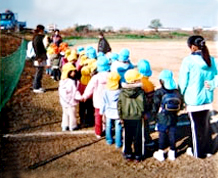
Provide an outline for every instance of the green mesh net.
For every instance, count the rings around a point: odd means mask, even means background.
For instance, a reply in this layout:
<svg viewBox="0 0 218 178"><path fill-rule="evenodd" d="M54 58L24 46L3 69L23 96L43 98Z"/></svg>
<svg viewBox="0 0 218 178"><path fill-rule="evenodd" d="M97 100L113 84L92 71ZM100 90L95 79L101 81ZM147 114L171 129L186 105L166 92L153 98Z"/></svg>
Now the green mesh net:
<svg viewBox="0 0 218 178"><path fill-rule="evenodd" d="M27 41L25 40L23 40L20 47L14 53L9 56L5 57L1 57L0 62L0 79L1 83L0 92L0 111L9 100L12 95L14 90L16 87L18 83L25 64L26 53Z"/></svg>

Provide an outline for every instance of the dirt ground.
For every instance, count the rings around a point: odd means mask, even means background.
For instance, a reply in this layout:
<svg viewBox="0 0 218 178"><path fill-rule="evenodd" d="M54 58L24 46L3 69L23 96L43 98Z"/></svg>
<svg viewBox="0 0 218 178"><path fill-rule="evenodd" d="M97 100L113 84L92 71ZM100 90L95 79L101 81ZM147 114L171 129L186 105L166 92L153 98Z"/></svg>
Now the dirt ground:
<svg viewBox="0 0 218 178"><path fill-rule="evenodd" d="M71 177L90 178L97 178L144 177L150 177L157 178L161 177L178 178L218 178L218 158L217 147L218 143L217 139L218 127L217 123L212 123L214 143L214 155L208 158L202 159L196 159L185 154L187 146L187 140L190 135L190 126L186 124L178 126L177 139L177 149L178 153L176 161L169 161L159 162L152 157L152 153L157 147L147 150L146 158L141 162L128 162L122 158L122 149L116 149L114 145L107 145L104 138L98 140L95 138L93 128L86 128L73 132L61 132L61 116L62 112L58 96L58 82L54 82L49 76L44 75L43 84L48 91L43 94L34 94L31 89L32 82L34 73L34 69L31 62L27 60L26 65L18 86L12 98L3 110L1 117L2 124L1 131L6 134L1 135L1 143L0 147L1 153L1 169L0 177L33 178ZM131 51L130 56L132 61L136 64L139 59L148 59L151 65L153 72L151 79L158 89L158 74L163 69L169 69L173 70L175 79L177 82L179 69L182 59L190 53L185 41L168 41L149 41L139 42L135 41L123 42L110 42L113 52L118 52L123 48L127 48ZM214 42L207 42L211 55L218 57L216 45ZM217 90L215 93L214 110L218 109ZM158 135L153 129L151 135L157 144ZM180 122L185 119L184 111L180 116ZM88 44L95 47L97 44Z"/></svg>

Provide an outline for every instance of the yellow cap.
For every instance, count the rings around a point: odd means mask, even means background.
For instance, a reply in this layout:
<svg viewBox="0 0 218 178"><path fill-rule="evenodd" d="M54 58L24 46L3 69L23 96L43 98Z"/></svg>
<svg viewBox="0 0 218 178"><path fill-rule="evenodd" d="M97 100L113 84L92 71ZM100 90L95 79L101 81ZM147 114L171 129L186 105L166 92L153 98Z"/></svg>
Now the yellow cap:
<svg viewBox="0 0 218 178"><path fill-rule="evenodd" d="M108 76L107 81L106 87L111 90L115 90L119 88L119 82L121 77L120 76L117 72L113 71L115 72L110 72Z"/></svg>
<svg viewBox="0 0 218 178"><path fill-rule="evenodd" d="M80 78L81 84L86 85L87 85L91 78L91 72L89 67L88 66L84 66L83 68L82 66L81 73L81 80Z"/></svg>
<svg viewBox="0 0 218 178"><path fill-rule="evenodd" d="M70 54L67 58L68 62L71 62L77 60L77 54L76 50L72 50Z"/></svg>
<svg viewBox="0 0 218 178"><path fill-rule="evenodd" d="M128 70L127 70L124 76L127 83L133 83L141 79L142 77L142 75L137 71L139 70L134 69L130 69Z"/></svg>
<svg viewBox="0 0 218 178"><path fill-rule="evenodd" d="M68 48L65 52L65 58L69 58L67 57L71 54L71 50L69 49Z"/></svg>
<svg viewBox="0 0 218 178"><path fill-rule="evenodd" d="M84 54L85 56L85 51L84 50L80 52L79 55L81 58Z"/></svg>
<svg viewBox="0 0 218 178"><path fill-rule="evenodd" d="M86 55L82 55L84 56L81 56L80 61L80 65L82 66L86 64L86 60L88 59Z"/></svg>
<svg viewBox="0 0 218 178"><path fill-rule="evenodd" d="M67 79L68 77L68 73L71 71L75 71L76 69L74 65L69 62L65 64L62 68L62 72L61 79L64 80L62 79Z"/></svg>

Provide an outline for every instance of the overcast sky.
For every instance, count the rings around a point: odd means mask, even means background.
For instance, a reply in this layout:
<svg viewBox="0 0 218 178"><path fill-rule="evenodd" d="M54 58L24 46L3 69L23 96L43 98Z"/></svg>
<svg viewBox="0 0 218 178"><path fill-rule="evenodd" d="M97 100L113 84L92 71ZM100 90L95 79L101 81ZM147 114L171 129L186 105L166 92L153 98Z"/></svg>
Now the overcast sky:
<svg viewBox="0 0 218 178"><path fill-rule="evenodd" d="M33 28L38 24L42 24L47 27L48 24L54 23L58 25L58 28L62 29L74 26L76 24L83 25L90 24L96 28L103 28L107 26L112 26L116 29L127 27L133 29L143 29L148 27L152 19L159 19L163 26L164 27L187 27L191 28L195 26L210 27L218 26L218 0L0 0L0 12L4 12L6 8L18 13L19 21L27 21L27 26Z"/></svg>

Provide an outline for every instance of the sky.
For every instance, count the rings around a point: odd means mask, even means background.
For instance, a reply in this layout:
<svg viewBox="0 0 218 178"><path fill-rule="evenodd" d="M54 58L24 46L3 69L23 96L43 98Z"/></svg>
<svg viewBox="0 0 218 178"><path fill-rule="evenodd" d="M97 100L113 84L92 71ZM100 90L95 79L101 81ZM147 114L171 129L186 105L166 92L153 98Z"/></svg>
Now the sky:
<svg viewBox="0 0 218 178"><path fill-rule="evenodd" d="M104 28L111 25L115 30L123 28L128 28L138 30L147 29L153 19L159 19L163 27L168 28L190 28L198 26L203 27L213 27L218 26L218 0L144 0L0 0L0 12L4 12L7 8L14 12L18 13L18 21L27 21L27 27L34 28L40 23L46 27L50 24L55 23L59 29L63 29L75 26L75 24L82 25L90 24L95 28Z"/></svg>

